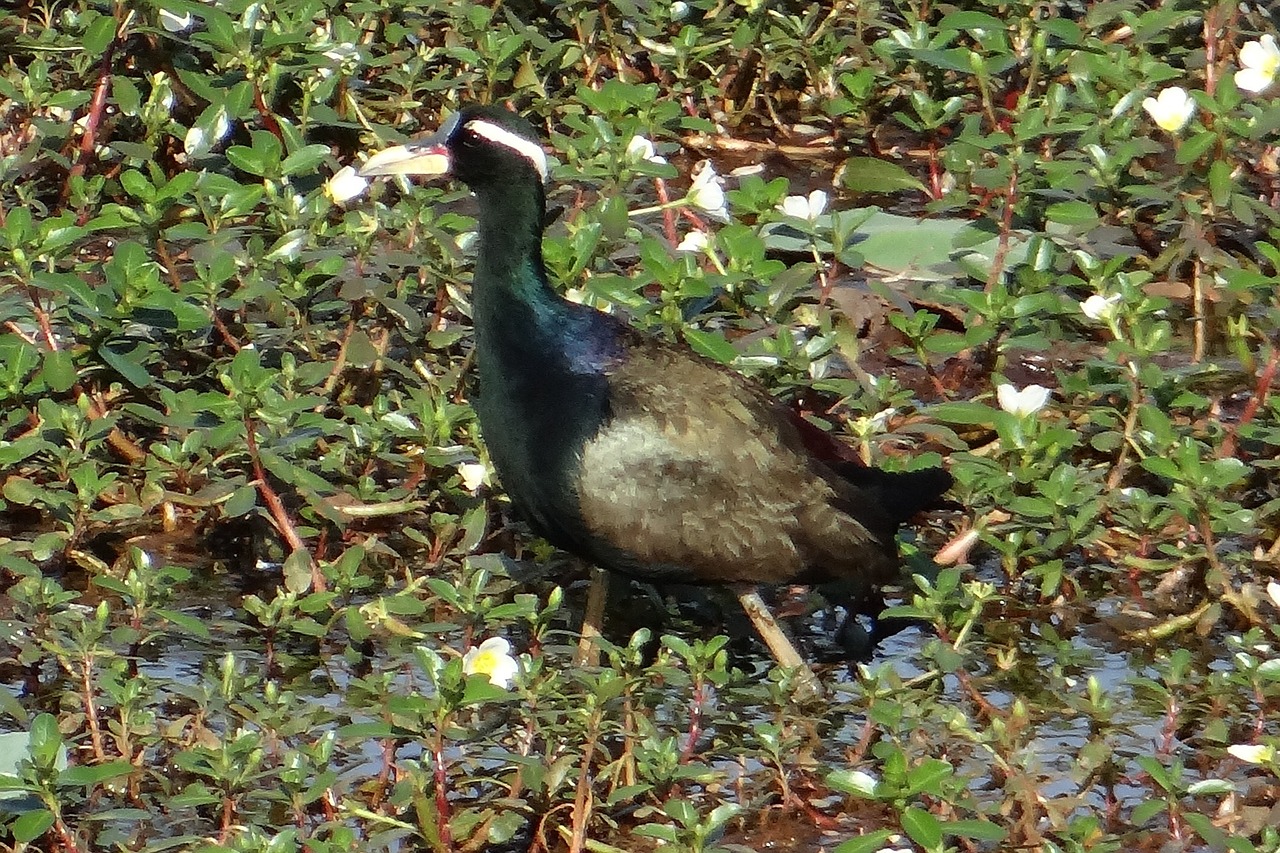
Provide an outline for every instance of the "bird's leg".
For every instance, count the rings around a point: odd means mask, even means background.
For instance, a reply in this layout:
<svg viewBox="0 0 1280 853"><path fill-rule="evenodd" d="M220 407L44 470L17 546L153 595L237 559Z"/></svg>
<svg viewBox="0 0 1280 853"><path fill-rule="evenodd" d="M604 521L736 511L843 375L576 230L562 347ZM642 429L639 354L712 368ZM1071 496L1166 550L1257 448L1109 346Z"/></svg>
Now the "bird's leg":
<svg viewBox="0 0 1280 853"><path fill-rule="evenodd" d="M733 587L740 603L777 663L785 669L793 670L796 674L797 686L795 697L801 703L821 698L823 694L821 684L781 628L754 586L738 584Z"/></svg>
<svg viewBox="0 0 1280 853"><path fill-rule="evenodd" d="M609 578L606 572L593 565L590 570L590 579L580 640L574 662L579 666L595 666L599 664L600 648L596 641L601 637L601 628L608 592Z"/></svg>

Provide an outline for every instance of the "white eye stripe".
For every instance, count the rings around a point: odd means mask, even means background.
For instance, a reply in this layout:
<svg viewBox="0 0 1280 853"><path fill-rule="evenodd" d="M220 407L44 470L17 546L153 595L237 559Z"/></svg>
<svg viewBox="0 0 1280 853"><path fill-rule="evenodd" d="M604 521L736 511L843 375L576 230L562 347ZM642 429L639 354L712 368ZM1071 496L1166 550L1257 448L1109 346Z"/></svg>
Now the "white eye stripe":
<svg viewBox="0 0 1280 853"><path fill-rule="evenodd" d="M540 145L522 137L496 124L479 119L466 122L465 129L489 141L506 147L527 160L539 174L544 182L548 177L548 165L546 155Z"/></svg>

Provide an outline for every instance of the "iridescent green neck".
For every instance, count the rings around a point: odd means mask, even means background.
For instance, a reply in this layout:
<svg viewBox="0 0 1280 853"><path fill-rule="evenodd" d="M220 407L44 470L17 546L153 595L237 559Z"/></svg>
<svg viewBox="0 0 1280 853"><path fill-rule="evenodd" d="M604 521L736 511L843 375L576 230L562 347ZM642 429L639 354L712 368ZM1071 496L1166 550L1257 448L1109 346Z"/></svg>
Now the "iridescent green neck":
<svg viewBox="0 0 1280 853"><path fill-rule="evenodd" d="M510 185L479 188L477 195L480 204L478 254L473 295L477 333L483 337L489 329L506 327L512 320L524 325L529 333L551 332L565 309L565 301L549 286L543 264L541 247L545 202L542 187L531 181L518 181Z"/></svg>

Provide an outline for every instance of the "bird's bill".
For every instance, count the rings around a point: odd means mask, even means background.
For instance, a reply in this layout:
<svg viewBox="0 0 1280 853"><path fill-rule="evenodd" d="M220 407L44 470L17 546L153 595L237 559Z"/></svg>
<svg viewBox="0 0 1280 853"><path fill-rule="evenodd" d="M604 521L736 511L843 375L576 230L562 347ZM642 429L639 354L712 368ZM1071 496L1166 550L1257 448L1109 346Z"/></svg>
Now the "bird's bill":
<svg viewBox="0 0 1280 853"><path fill-rule="evenodd" d="M435 176L449 174L451 162L448 149L442 144L432 140L390 147L373 155L359 167L358 172L363 177L399 175L420 176Z"/></svg>

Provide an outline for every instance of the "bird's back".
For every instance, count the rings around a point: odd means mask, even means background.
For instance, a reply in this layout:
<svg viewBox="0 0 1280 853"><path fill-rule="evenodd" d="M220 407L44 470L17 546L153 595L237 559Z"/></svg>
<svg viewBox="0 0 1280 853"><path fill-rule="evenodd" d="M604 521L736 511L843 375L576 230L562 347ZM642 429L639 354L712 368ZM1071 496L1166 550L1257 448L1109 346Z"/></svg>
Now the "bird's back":
<svg viewBox="0 0 1280 853"><path fill-rule="evenodd" d="M581 526L575 547L606 567L645 578L690 583L785 583L854 579L869 584L883 582L898 570L895 538L897 526L948 488L951 477L941 470L900 475L883 472L845 476L810 455L788 411L757 384L687 350L622 329L626 355L607 372L605 405L598 431L582 444L573 485Z"/></svg>

